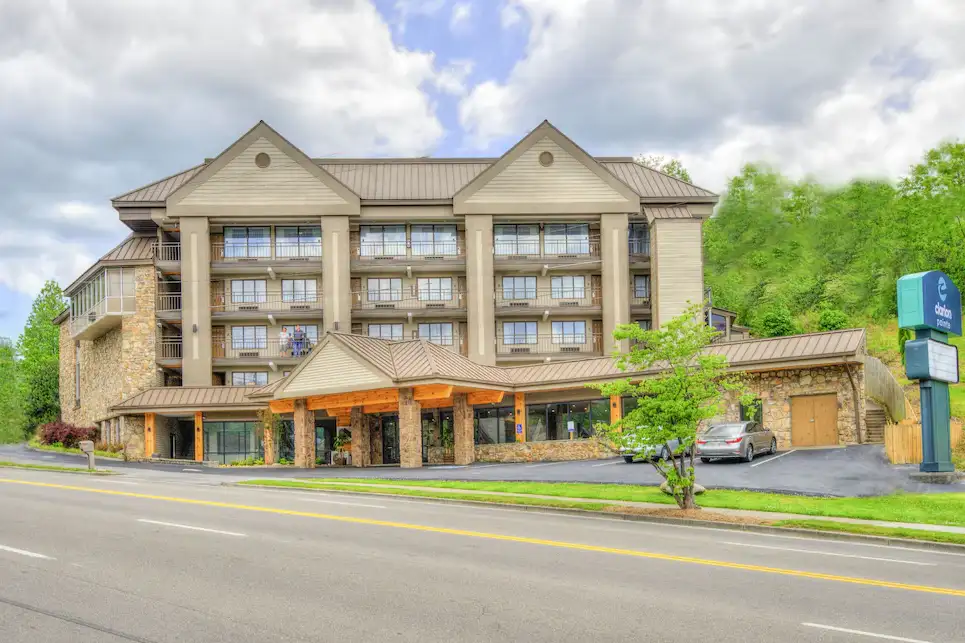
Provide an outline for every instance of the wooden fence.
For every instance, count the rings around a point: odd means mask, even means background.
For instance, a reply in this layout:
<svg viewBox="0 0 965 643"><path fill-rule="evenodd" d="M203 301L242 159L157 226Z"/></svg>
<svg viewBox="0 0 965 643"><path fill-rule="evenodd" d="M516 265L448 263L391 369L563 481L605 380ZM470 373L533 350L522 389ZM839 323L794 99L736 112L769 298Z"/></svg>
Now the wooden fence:
<svg viewBox="0 0 965 643"><path fill-rule="evenodd" d="M903 389L888 367L878 359L870 356L864 356L865 391L868 396L882 403L888 411L891 421L900 422L906 418L906 398Z"/></svg>
<svg viewBox="0 0 965 643"><path fill-rule="evenodd" d="M885 429L885 446L887 457L892 464L919 464L922 460L921 424L913 421L906 421L898 424L888 424ZM953 421L951 425L951 440L952 448L956 447L962 439L963 427L961 423Z"/></svg>

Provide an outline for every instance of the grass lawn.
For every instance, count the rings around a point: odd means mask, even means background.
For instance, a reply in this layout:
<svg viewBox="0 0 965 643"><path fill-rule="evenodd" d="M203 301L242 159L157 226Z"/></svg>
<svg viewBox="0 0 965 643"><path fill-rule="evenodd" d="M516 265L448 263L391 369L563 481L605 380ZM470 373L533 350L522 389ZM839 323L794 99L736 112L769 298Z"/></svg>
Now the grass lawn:
<svg viewBox="0 0 965 643"><path fill-rule="evenodd" d="M78 448L70 448L57 444L49 445L41 444L37 439L31 439L28 444L32 448L47 451L73 454L84 455L82 451ZM99 450L95 450L94 453L96 457L116 459L117 460L123 459L122 453L117 453Z"/></svg>
<svg viewBox="0 0 965 643"><path fill-rule="evenodd" d="M0 467L5 468L11 468L33 470L49 471L87 474L92 475L111 475L112 472L105 470L99 470L91 471L85 467L68 467L53 465L22 463L4 461L0 461Z"/></svg>
<svg viewBox="0 0 965 643"><path fill-rule="evenodd" d="M913 539L934 542L961 544L965 545L965 534L961 534L903 528L883 527L876 526L833 522L825 520L808 520L787 520L774 522L772 526L809 529L895 538Z"/></svg>
<svg viewBox="0 0 965 643"><path fill-rule="evenodd" d="M900 494L868 498L825 498L763 493L747 491L711 490L696 498L701 507L737 509L790 513L811 516L842 517L899 522L965 526L965 493L931 494ZM330 488L338 484L363 482L367 484L426 487L443 490L454 489L550 496L557 498L576 498L605 501L647 502L674 505L674 501L655 487L606 484L478 481L429 481L358 479L330 479L307 481L249 481L253 484L264 484L275 486L277 482L293 482L305 488ZM365 489L348 486L350 490L361 491Z"/></svg>

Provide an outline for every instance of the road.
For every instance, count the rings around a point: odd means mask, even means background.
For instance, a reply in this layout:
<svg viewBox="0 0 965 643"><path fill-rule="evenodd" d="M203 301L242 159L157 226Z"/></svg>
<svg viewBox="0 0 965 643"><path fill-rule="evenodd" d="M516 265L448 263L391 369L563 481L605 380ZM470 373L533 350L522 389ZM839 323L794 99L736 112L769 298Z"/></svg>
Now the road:
<svg viewBox="0 0 965 643"><path fill-rule="evenodd" d="M160 484L148 477L89 477L6 469L0 472L0 642L139 642L410 641L507 641L798 642L922 641L932 643L961 640L965 616L965 556L925 550L660 525L500 508L448 505L410 499L264 490L216 485L210 476L189 475Z"/></svg>

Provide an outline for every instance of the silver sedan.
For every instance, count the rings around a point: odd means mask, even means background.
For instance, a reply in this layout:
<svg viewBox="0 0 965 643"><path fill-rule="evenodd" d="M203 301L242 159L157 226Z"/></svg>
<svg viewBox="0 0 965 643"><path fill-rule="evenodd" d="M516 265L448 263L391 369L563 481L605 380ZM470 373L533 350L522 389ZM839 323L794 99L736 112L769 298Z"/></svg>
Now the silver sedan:
<svg viewBox="0 0 965 643"><path fill-rule="evenodd" d="M777 452L777 441L772 431L753 421L714 424L706 431L697 436L697 454L702 462L706 463L715 458L739 458L747 462L751 462L757 454L772 454Z"/></svg>

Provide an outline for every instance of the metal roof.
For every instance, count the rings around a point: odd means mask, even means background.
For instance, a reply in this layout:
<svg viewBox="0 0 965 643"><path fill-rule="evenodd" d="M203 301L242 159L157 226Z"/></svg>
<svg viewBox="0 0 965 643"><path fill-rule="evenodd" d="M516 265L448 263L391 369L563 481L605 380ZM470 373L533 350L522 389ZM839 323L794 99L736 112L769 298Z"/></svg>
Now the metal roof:
<svg viewBox="0 0 965 643"><path fill-rule="evenodd" d="M167 197L191 179L207 165L201 164L194 167L113 198L112 201L123 203L164 202Z"/></svg>
<svg viewBox="0 0 965 643"><path fill-rule="evenodd" d="M632 188L643 198L660 198L669 197L685 199L689 197L696 198L717 198L717 194L663 173L641 165L631 160L615 162L609 161L601 161L602 165L612 172L615 176Z"/></svg>
<svg viewBox="0 0 965 643"><path fill-rule="evenodd" d="M685 206L671 206L661 207L645 206L643 209L644 213L648 218L657 219L690 219L693 217Z"/></svg>
<svg viewBox="0 0 965 643"><path fill-rule="evenodd" d="M198 410L222 408L236 408L240 406L256 406L256 403L248 399L247 395L252 392L252 387L220 386L207 387L199 386L197 387L169 387L149 388L124 400L112 408L120 411L138 409L185 409Z"/></svg>
<svg viewBox="0 0 965 643"><path fill-rule="evenodd" d="M109 251L64 289L64 293L69 296L73 290L96 273L100 269L112 266L139 265L153 262L155 236L149 236L139 235L135 233L128 236L120 243Z"/></svg>

